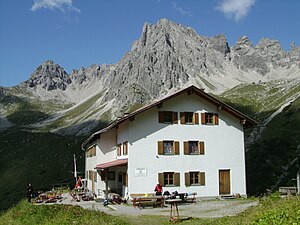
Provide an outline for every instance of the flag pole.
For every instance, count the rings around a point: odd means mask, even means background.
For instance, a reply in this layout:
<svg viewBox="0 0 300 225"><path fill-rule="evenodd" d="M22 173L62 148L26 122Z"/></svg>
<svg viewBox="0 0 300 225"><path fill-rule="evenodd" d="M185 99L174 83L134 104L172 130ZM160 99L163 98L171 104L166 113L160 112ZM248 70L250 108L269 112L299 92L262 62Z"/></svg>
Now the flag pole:
<svg viewBox="0 0 300 225"><path fill-rule="evenodd" d="M77 173L76 162L76 158L74 153L74 172L75 182L77 182Z"/></svg>

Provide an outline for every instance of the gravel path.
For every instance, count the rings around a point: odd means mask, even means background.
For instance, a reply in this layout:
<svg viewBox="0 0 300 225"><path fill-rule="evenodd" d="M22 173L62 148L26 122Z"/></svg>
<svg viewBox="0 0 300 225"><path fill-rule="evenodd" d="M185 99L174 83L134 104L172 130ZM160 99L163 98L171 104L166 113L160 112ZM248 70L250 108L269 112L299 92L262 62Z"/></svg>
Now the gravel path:
<svg viewBox="0 0 300 225"><path fill-rule="evenodd" d="M235 200L215 200L203 201L199 200L195 203L184 203L178 204L179 215L185 217L210 218L214 218L228 216L233 216L238 214L250 207L258 205L258 201L248 200ZM133 216L144 215L157 215L170 216L170 205L166 204L164 208L156 207L158 208L146 207L142 209L134 208L131 204L125 205L111 205L104 207L102 203L98 203L94 201L90 201L86 202L83 201L79 202L71 201L71 197L65 197L59 204L68 204L77 205L82 207L86 209L97 210L105 212L105 213L118 216L123 215L129 215Z"/></svg>

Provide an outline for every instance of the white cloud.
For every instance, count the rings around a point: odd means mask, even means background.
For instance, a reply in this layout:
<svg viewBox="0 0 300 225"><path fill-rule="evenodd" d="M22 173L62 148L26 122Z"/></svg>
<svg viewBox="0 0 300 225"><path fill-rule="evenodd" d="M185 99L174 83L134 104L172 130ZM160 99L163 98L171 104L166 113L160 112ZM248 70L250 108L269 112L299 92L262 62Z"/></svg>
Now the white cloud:
<svg viewBox="0 0 300 225"><path fill-rule="evenodd" d="M62 13L70 12L71 11L79 13L81 12L80 9L77 8L73 6L73 0L34 0L34 4L32 5L31 10L34 11L39 10L43 8L53 10L59 9Z"/></svg>
<svg viewBox="0 0 300 225"><path fill-rule="evenodd" d="M185 16L193 16L192 12L188 9L184 9L176 4L178 3L174 1L175 2L172 2L173 9L174 9L180 13L181 14Z"/></svg>
<svg viewBox="0 0 300 225"><path fill-rule="evenodd" d="M216 7L216 9L222 12L229 18L234 17L235 20L238 21L243 18L246 17L249 12L251 8L255 3L256 0L223 0L223 2Z"/></svg>

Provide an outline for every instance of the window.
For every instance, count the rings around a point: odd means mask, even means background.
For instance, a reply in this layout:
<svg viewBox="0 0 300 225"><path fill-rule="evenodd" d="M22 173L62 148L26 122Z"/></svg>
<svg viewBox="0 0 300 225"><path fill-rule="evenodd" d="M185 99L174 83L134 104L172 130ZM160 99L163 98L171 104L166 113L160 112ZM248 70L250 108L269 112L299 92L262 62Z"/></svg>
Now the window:
<svg viewBox="0 0 300 225"><path fill-rule="evenodd" d="M193 114L194 116L193 112L185 112L185 123L194 123L194 119Z"/></svg>
<svg viewBox="0 0 300 225"><path fill-rule="evenodd" d="M176 124L178 123L178 117L177 112L167 111L159 111L159 123L163 123Z"/></svg>
<svg viewBox="0 0 300 225"><path fill-rule="evenodd" d="M170 185L174 185L174 173L172 173L166 172L168 173L164 173L164 185L166 186Z"/></svg>
<svg viewBox="0 0 300 225"><path fill-rule="evenodd" d="M196 141L190 141L188 142L189 144L189 154L199 154L198 146L198 142Z"/></svg>
<svg viewBox="0 0 300 225"><path fill-rule="evenodd" d="M205 185L205 172L195 171L197 172L189 172L185 173L185 185L188 186L197 185L201 185L201 186Z"/></svg>
<svg viewBox="0 0 300 225"><path fill-rule="evenodd" d="M172 154L173 152L173 141L164 141L163 144L163 151L165 155L168 154Z"/></svg>
<svg viewBox="0 0 300 225"><path fill-rule="evenodd" d="M190 112L180 112L180 120L181 124L199 124L199 117L198 113Z"/></svg>
<svg viewBox="0 0 300 225"><path fill-rule="evenodd" d="M180 175L179 173L171 172L163 172L165 173L160 173L158 174L159 182L162 186L180 186Z"/></svg>
<svg viewBox="0 0 300 225"><path fill-rule="evenodd" d="M185 141L184 144L184 154L187 155L204 155L204 142L202 141Z"/></svg>
<svg viewBox="0 0 300 225"><path fill-rule="evenodd" d="M218 125L219 123L218 114L216 113L211 113L207 112L205 113L201 113L201 124L214 125Z"/></svg>
<svg viewBox="0 0 300 225"><path fill-rule="evenodd" d="M127 155L128 153L128 141L124 142L123 143L123 155Z"/></svg>
<svg viewBox="0 0 300 225"><path fill-rule="evenodd" d="M177 141L158 141L158 155L179 155L179 142Z"/></svg>

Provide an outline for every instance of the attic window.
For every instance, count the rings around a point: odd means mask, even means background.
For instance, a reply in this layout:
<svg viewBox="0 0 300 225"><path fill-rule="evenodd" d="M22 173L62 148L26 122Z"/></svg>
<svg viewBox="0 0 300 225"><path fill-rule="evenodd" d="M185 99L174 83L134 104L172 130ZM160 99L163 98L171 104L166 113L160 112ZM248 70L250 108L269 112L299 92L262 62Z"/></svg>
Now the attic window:
<svg viewBox="0 0 300 225"><path fill-rule="evenodd" d="M218 125L219 123L218 115L217 113L213 113L207 112L205 113L201 113L201 124L214 125Z"/></svg>
<svg viewBox="0 0 300 225"><path fill-rule="evenodd" d="M163 123L176 124L178 123L178 119L177 112L167 111L159 111L159 123Z"/></svg>
<svg viewBox="0 0 300 225"><path fill-rule="evenodd" d="M199 117L198 113L190 112L181 112L180 115L180 120L181 124L199 124Z"/></svg>

